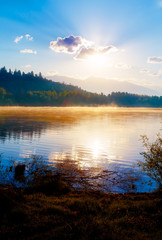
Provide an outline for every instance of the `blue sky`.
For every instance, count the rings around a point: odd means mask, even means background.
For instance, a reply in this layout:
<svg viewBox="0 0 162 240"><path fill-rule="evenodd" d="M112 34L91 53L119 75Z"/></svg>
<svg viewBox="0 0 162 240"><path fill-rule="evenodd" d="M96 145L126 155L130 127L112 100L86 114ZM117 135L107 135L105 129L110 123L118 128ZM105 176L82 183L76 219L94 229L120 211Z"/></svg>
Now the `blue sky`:
<svg viewBox="0 0 162 240"><path fill-rule="evenodd" d="M77 78L85 78L89 76L97 76L109 79L114 79L125 80L143 85L150 86L155 85L162 86L162 1L158 0L82 0L75 1L73 0L30 0L26 1L20 0L11 1L7 0L4 1L0 0L0 67L5 66L14 70L15 68L27 72L32 70L36 73L41 72L45 75L56 75L71 76Z"/></svg>

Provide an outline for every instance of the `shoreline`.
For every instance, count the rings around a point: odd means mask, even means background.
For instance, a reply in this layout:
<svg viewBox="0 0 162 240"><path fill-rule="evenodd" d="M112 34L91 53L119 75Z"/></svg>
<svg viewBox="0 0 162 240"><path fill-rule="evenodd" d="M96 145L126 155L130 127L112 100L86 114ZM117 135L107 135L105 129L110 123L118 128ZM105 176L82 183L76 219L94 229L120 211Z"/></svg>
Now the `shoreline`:
<svg viewBox="0 0 162 240"><path fill-rule="evenodd" d="M119 106L103 105L65 105L67 106L60 105L56 106L55 104L55 106L45 105L36 105L38 106L32 105L5 105L7 106L3 105L0 105L0 108L43 108L41 107L46 108L75 108L73 109L78 108L102 108L119 109L132 109L130 108L135 109L162 109L162 107L157 107L141 106Z"/></svg>

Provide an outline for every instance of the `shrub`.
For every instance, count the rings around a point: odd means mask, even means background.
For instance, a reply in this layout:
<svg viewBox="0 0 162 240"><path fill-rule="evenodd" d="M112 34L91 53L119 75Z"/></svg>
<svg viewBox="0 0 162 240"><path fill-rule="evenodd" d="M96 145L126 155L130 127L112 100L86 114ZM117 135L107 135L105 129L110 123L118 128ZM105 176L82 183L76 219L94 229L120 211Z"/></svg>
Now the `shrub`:
<svg viewBox="0 0 162 240"><path fill-rule="evenodd" d="M151 178L157 182L160 187L162 184L162 138L159 133L158 135L157 133L157 139L152 143L150 142L148 137L145 135L140 137L143 143L144 148L145 146L145 151L144 151L140 153L143 157L145 161L140 161L138 162L138 166L142 168L142 170L146 172Z"/></svg>

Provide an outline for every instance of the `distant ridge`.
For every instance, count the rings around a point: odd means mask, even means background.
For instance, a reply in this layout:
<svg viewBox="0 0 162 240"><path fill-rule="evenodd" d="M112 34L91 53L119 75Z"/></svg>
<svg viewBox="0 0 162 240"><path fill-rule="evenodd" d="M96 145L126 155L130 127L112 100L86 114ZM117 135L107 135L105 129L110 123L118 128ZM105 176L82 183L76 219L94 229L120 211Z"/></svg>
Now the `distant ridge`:
<svg viewBox="0 0 162 240"><path fill-rule="evenodd" d="M59 76L55 75L57 76L47 77L47 78L58 82L67 84L71 84L75 86L81 87L83 89L87 91L106 94L106 95L111 93L112 92L126 92L135 94L146 95L153 96L151 95L161 96L162 94L162 88L158 88L158 90L151 89L143 86L132 83L125 81L112 80L108 79L94 77L90 77L84 80L77 79L63 76Z"/></svg>

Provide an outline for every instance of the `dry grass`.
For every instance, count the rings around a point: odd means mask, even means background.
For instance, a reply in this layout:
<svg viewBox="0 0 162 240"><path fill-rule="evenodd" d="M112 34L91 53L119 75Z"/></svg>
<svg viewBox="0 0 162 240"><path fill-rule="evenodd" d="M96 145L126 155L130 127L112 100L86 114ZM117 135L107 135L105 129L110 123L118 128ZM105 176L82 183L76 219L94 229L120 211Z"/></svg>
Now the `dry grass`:
<svg viewBox="0 0 162 240"><path fill-rule="evenodd" d="M104 239L150 239L159 240L161 236L162 232L160 223L162 219L161 208L162 204L161 191L155 193L147 194L108 194L101 192L92 191L72 192L65 194L56 193L49 196L42 193L33 193L28 194L22 190L14 190L13 188L1 186L0 195L1 204L0 213L0 239L22 239L67 239L76 239L80 240L93 239L99 240Z"/></svg>

